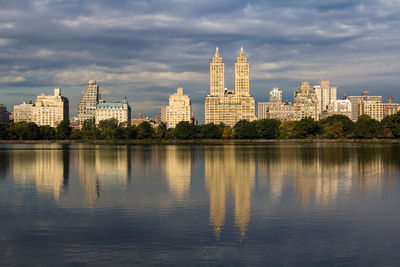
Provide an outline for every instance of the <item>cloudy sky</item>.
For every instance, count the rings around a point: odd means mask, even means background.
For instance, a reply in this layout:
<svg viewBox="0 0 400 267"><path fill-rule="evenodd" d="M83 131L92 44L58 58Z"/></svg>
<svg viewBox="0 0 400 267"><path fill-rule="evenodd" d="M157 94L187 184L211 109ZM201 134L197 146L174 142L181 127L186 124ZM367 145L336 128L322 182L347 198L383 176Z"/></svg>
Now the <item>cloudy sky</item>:
<svg viewBox="0 0 400 267"><path fill-rule="evenodd" d="M394 96L396 102L400 102L400 0L357 1L343 0L266 1L206 0L201 1L179 0L172 1L52 0L0 0L0 102L12 109L13 105L31 99L42 92L52 93L53 88L60 88L70 100L71 115L75 115L78 103L89 79L97 80L104 100L114 101L127 97L133 107L133 114L143 112L150 116L158 115L160 106L167 104L169 95L180 85L191 98L195 113L200 121L204 121L204 100L209 88L209 63L216 47L219 46L225 65L225 83L228 88L233 88L233 65L242 45L249 60L251 72L251 91L257 101L267 101L266 92L277 86L284 91L284 98L291 100L301 80L310 81L313 86L321 79L329 79L338 89L338 94L360 95L362 89L367 89L374 95Z"/></svg>

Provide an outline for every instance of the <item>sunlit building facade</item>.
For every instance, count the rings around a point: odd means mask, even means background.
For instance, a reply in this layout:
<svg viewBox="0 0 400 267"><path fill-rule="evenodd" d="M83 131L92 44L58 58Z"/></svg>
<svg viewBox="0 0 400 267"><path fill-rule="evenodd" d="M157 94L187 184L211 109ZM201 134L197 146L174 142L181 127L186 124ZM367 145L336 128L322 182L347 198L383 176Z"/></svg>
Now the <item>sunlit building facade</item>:
<svg viewBox="0 0 400 267"><path fill-rule="evenodd" d="M250 75L249 64L242 48L235 64L235 90L229 90L224 87L224 64L217 48L214 56L210 65L210 94L206 96L205 107L205 124L212 123L216 124L223 123L229 126L234 126L236 122L243 119L245 120L252 121L256 119L255 114L255 103L254 98L250 93L250 87L249 83L250 79Z"/></svg>
<svg viewBox="0 0 400 267"><path fill-rule="evenodd" d="M191 102L189 96L183 94L183 88L178 88L175 94L170 95L169 100L169 105L165 107L164 114L163 113L163 109L161 110L162 116L164 116L168 128L174 128L179 122L184 121L190 122L191 120L192 111Z"/></svg>
<svg viewBox="0 0 400 267"><path fill-rule="evenodd" d="M351 102L351 118L353 121L357 121L359 116L363 114L376 114L373 116L379 116L380 110L379 103L382 103L382 96L370 96L368 91L363 91L361 96L349 96L348 98ZM361 104L366 101L373 101L365 105ZM377 107L371 107L371 105L377 105ZM364 111L364 107L366 108ZM383 115L383 110L382 113Z"/></svg>
<svg viewBox="0 0 400 267"><path fill-rule="evenodd" d="M52 127L56 127L61 121L65 120L69 121L69 101L66 97L61 95L61 89L56 88L54 91L54 95L46 95L42 93L41 95L37 96L34 106L32 108L32 121L36 123L39 126L43 126L47 125Z"/></svg>
<svg viewBox="0 0 400 267"><path fill-rule="evenodd" d="M316 93L311 90L309 82L301 82L299 89L295 92L294 103L294 120L300 120L303 118L310 117L314 119L314 120L318 120L318 99Z"/></svg>
<svg viewBox="0 0 400 267"><path fill-rule="evenodd" d="M100 121L104 120L113 119L117 119L119 124L126 126L124 127L131 125L131 108L126 99L122 100L124 101L118 102L104 102L98 103L96 107L95 120L96 124L98 125Z"/></svg>
<svg viewBox="0 0 400 267"><path fill-rule="evenodd" d="M27 122L32 122L32 118L33 104L31 103L23 103L19 105L14 105L14 122L16 123L24 121Z"/></svg>
<svg viewBox="0 0 400 267"><path fill-rule="evenodd" d="M328 115L343 115L348 117L351 118L351 107L352 107L351 103L349 99L341 99L337 100L331 100L331 101L328 105Z"/></svg>
<svg viewBox="0 0 400 267"><path fill-rule="evenodd" d="M96 81L90 80L86 89L80 101L78 108L78 116L79 124L82 126L85 120L88 120L95 119L96 111L96 107L99 102L99 87L96 83Z"/></svg>

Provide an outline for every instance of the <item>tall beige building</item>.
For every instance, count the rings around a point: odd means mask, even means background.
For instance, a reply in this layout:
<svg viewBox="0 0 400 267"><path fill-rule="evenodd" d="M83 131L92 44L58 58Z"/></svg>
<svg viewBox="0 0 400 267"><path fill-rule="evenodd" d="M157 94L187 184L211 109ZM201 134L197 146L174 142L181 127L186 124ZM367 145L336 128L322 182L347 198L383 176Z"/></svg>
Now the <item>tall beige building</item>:
<svg viewBox="0 0 400 267"><path fill-rule="evenodd" d="M371 110L366 112L362 109L364 109L364 105L362 103L366 101L372 101L367 105L368 109L371 104L375 103L375 105L379 103L382 103L382 96L370 96L368 91L363 91L361 96L349 96L348 98L351 102L351 107L352 105L351 112L351 118L353 121L357 121L359 116L363 114L368 114L372 112L375 112L376 109L369 109Z"/></svg>
<svg viewBox="0 0 400 267"><path fill-rule="evenodd" d="M131 125L131 108L129 105L127 100L126 99L122 101L114 103L108 102L102 102L97 104L96 109L95 121L97 125L98 125L100 121L104 120L113 119L111 118L117 119L119 124L123 124L125 127Z"/></svg>
<svg viewBox="0 0 400 267"><path fill-rule="evenodd" d="M301 120L302 118L309 117L313 118L314 120L318 120L317 111L318 113L318 102L317 95L316 93L311 91L310 85L309 82L301 82L300 85L300 89L295 92L294 103L294 120Z"/></svg>
<svg viewBox="0 0 400 267"><path fill-rule="evenodd" d="M280 103L282 103L282 91L280 91L278 87L274 87L272 91L269 92L269 102Z"/></svg>
<svg viewBox="0 0 400 267"><path fill-rule="evenodd" d="M85 120L87 120L94 119L96 114L96 106L99 102L99 87L96 83L96 81L91 80L88 82L88 86L83 95L80 101L78 109L78 116L79 124L82 126Z"/></svg>
<svg viewBox="0 0 400 267"><path fill-rule="evenodd" d="M276 86L273 90L269 92L269 102L258 102L258 119L277 119L283 121L294 121L294 108L293 104L286 101L284 104L282 101L282 91L279 90Z"/></svg>
<svg viewBox="0 0 400 267"><path fill-rule="evenodd" d="M35 105L33 105L30 100L30 103L23 103L19 105L15 105L14 108L14 122L16 123L24 121L27 122L32 122L32 116L33 106Z"/></svg>
<svg viewBox="0 0 400 267"><path fill-rule="evenodd" d="M214 56L210 65L210 94L206 96L205 107L205 124L212 123L216 124L223 123L230 126L234 126L236 122L243 119L251 121L256 119L255 116L255 104L254 97L250 94L249 77L250 75L249 64L242 48L235 64L235 90L228 90L224 88L224 64L217 48Z"/></svg>
<svg viewBox="0 0 400 267"><path fill-rule="evenodd" d="M64 120L69 120L69 99L61 95L61 89L56 88L53 95L46 95L42 93L41 95L37 96L36 100L34 104L30 103L28 104L24 103L19 105L14 105L14 121L19 122L23 121L36 123L39 126L43 126L47 125L53 127L57 127L58 123Z"/></svg>
<svg viewBox="0 0 400 267"><path fill-rule="evenodd" d="M32 120L39 126L43 126L47 125L53 127L57 127L58 123L64 120L69 120L69 99L61 95L61 89L56 88L54 91L54 95L46 95L42 93L41 95L37 96L32 112Z"/></svg>
<svg viewBox="0 0 400 267"><path fill-rule="evenodd" d="M349 99L340 99L338 100L331 100L331 101L328 105L328 114L331 115L343 115L348 117L351 118L351 103Z"/></svg>
<svg viewBox="0 0 400 267"><path fill-rule="evenodd" d="M314 86L314 91L316 94L318 101L318 109L317 113L319 114L323 111L329 110L328 109L328 104L332 101L337 99L337 88L335 87L330 87L330 81L328 80L321 80L319 86Z"/></svg>
<svg viewBox="0 0 400 267"><path fill-rule="evenodd" d="M165 118L168 128L174 128L178 123L182 121L186 121L191 122L191 117L192 111L191 102L189 96L183 94L183 89L178 87L177 93L170 95L169 100L169 105L165 107Z"/></svg>

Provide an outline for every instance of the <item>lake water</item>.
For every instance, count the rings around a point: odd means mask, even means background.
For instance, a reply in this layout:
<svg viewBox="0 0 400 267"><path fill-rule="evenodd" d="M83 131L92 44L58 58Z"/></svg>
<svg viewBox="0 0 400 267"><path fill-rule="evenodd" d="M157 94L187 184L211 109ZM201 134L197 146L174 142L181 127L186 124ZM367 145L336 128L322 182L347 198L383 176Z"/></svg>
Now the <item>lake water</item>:
<svg viewBox="0 0 400 267"><path fill-rule="evenodd" d="M391 144L255 144L211 145L112 145L8 144L0 146L0 264L9 265L163 265L280 265L325 266L329 265L372 266L400 266L400 146Z"/></svg>

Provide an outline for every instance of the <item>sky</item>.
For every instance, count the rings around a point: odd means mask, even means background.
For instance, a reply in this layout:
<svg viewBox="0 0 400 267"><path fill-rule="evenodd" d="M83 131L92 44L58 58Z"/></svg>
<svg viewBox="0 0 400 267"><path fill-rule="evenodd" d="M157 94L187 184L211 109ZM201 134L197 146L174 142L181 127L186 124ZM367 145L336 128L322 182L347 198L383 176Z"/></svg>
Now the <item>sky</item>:
<svg viewBox="0 0 400 267"><path fill-rule="evenodd" d="M54 88L62 88L62 94L70 98L70 116L76 115L79 101L89 80L97 80L103 100L117 101L127 97L132 107L133 118L139 111L151 117L160 113L160 107L168 104L168 98L179 86L190 96L195 114L200 122L204 122L204 101L209 89L209 65L217 45L225 64L225 85L232 90L234 86L234 63L242 45L250 66L250 90L257 102L266 101L268 92L277 85L283 92L284 99L293 100L293 94L301 81L308 81L314 86L322 79L331 81L331 86L338 86L338 95L360 95L365 88L371 95L394 96L395 102L400 102L400 0L367 0L361 1L339 0L267 1L207 0L198 1L184 0L139 1L87 0L0 0L0 103L7 105L9 110L16 104L32 99L41 93L52 94Z"/></svg>

